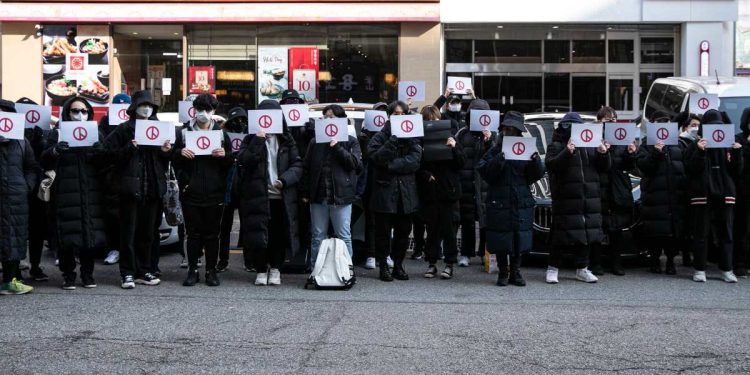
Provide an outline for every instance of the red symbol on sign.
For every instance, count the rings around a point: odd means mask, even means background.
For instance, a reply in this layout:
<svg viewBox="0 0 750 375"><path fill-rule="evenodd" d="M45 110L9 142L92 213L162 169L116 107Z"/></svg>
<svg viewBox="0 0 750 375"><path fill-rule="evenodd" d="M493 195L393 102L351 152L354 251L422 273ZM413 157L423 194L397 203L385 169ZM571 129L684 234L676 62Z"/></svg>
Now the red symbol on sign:
<svg viewBox="0 0 750 375"><path fill-rule="evenodd" d="M413 130L414 126L412 122L408 120L406 120L401 123L401 128L403 132L409 133Z"/></svg>
<svg viewBox="0 0 750 375"><path fill-rule="evenodd" d="M160 132L158 128L154 126L151 126L146 129L146 137L150 140L154 140L158 138L160 134Z"/></svg>
<svg viewBox="0 0 750 375"><path fill-rule="evenodd" d="M377 115L373 120L374 125L377 127L383 127L386 121L385 117L381 115Z"/></svg>
<svg viewBox="0 0 750 375"><path fill-rule="evenodd" d="M239 150L242 142L242 139L238 138L236 138L231 141L232 148L235 151Z"/></svg>
<svg viewBox="0 0 750 375"><path fill-rule="evenodd" d="M699 108L703 110L707 109L709 106L709 100L706 98L700 98L697 103Z"/></svg>
<svg viewBox="0 0 750 375"><path fill-rule="evenodd" d="M457 81L455 84L455 88L459 90L463 90L465 86L463 81Z"/></svg>
<svg viewBox="0 0 750 375"><path fill-rule="evenodd" d="M70 59L70 69L73 70L83 70L84 68L84 57L80 56L72 56Z"/></svg>
<svg viewBox="0 0 750 375"><path fill-rule="evenodd" d="M593 138L593 132L587 128L580 133L581 139L582 141L586 142L590 142Z"/></svg>
<svg viewBox="0 0 750 375"><path fill-rule="evenodd" d="M666 140L669 136L669 130L665 128L661 128L657 130L656 135L659 140Z"/></svg>
<svg viewBox="0 0 750 375"><path fill-rule="evenodd" d="M712 137L715 142L722 142L724 139L725 138L725 134L723 130L717 129L712 133Z"/></svg>
<svg viewBox="0 0 750 375"><path fill-rule="evenodd" d="M299 120L301 116L300 113L297 109L293 109L289 111L288 115L290 120L295 121Z"/></svg>
<svg viewBox="0 0 750 375"><path fill-rule="evenodd" d="M2 118L4 119L0 119L0 131L5 132L10 132L13 128L13 122L12 120L7 118Z"/></svg>
<svg viewBox="0 0 750 375"><path fill-rule="evenodd" d="M265 129L268 128L272 126L273 122L272 118L268 115L263 115L258 119L258 123L260 127Z"/></svg>
<svg viewBox="0 0 750 375"><path fill-rule="evenodd" d="M615 138L618 140L623 140L625 139L627 135L627 131L623 128L617 128L614 133Z"/></svg>
<svg viewBox="0 0 750 375"><path fill-rule="evenodd" d="M412 97L416 96L418 91L416 87L413 85L411 85L406 88L406 94L411 97Z"/></svg>
<svg viewBox="0 0 750 375"><path fill-rule="evenodd" d="M188 115L191 119L194 118L195 118L196 113L196 109L194 107L190 107L188 110Z"/></svg>
<svg viewBox="0 0 750 375"><path fill-rule="evenodd" d="M73 136L75 140L80 141L85 140L88 135L88 133L86 129L82 127L76 127L73 131Z"/></svg>
<svg viewBox="0 0 750 375"><path fill-rule="evenodd" d="M330 137L332 137L336 136L338 132L338 128L337 126L333 124L330 124L325 127L325 134Z"/></svg>
<svg viewBox="0 0 750 375"><path fill-rule="evenodd" d="M128 120L129 118L129 116L127 114L127 113L126 109L120 109L118 112L118 117L122 120Z"/></svg>
<svg viewBox="0 0 750 375"><path fill-rule="evenodd" d="M196 141L196 145L199 149L204 150L210 147L211 143L208 137L204 136L200 136Z"/></svg>
<svg viewBox="0 0 750 375"><path fill-rule="evenodd" d="M30 123L35 124L40 120L40 115L38 111L34 110L31 110L26 113L26 121Z"/></svg>
<svg viewBox="0 0 750 375"><path fill-rule="evenodd" d="M490 125L491 123L491 119L489 115L481 115L479 119L479 123L484 127L486 127Z"/></svg>
<svg viewBox="0 0 750 375"><path fill-rule="evenodd" d="M525 151L525 144L521 142L516 142L512 147L512 152L516 155L520 155L524 153Z"/></svg>

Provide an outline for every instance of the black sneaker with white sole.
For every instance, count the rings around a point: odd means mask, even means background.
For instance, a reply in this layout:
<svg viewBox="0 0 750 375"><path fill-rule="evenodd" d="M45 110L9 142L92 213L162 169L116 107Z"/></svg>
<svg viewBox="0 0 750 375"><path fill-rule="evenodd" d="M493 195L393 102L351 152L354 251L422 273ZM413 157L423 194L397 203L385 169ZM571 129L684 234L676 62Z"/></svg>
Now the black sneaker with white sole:
<svg viewBox="0 0 750 375"><path fill-rule="evenodd" d="M150 286L155 286L160 284L161 280L152 274L150 273L145 273L145 274L135 279L135 283L138 284Z"/></svg>
<svg viewBox="0 0 750 375"><path fill-rule="evenodd" d="M64 290L74 290L76 289L75 282L75 278L65 278L63 283L62 288Z"/></svg>
<svg viewBox="0 0 750 375"><path fill-rule="evenodd" d="M134 279L132 275L127 275L122 278L121 288L124 289L133 289L135 288L135 284Z"/></svg>
<svg viewBox="0 0 750 375"><path fill-rule="evenodd" d="M31 277L34 281L48 281L49 279L48 275L46 275L43 271L41 267L32 267L29 272L29 273Z"/></svg>
<svg viewBox="0 0 750 375"><path fill-rule="evenodd" d="M444 279L450 279L453 277L454 269L453 265L452 264L448 264L444 269L441 274L441 278Z"/></svg>
<svg viewBox="0 0 750 375"><path fill-rule="evenodd" d="M81 276L82 282L82 286L85 288L95 288L98 286L97 285L92 275L83 275Z"/></svg>

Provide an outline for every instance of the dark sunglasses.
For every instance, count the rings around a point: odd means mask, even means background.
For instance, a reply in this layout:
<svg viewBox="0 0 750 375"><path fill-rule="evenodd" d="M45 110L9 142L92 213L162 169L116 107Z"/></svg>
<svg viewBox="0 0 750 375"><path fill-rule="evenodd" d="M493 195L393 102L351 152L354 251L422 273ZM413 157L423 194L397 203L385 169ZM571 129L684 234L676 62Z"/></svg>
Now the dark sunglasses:
<svg viewBox="0 0 750 375"><path fill-rule="evenodd" d="M70 109L70 111L72 114L83 114L85 115L89 113L90 112L86 109L74 109L76 108Z"/></svg>

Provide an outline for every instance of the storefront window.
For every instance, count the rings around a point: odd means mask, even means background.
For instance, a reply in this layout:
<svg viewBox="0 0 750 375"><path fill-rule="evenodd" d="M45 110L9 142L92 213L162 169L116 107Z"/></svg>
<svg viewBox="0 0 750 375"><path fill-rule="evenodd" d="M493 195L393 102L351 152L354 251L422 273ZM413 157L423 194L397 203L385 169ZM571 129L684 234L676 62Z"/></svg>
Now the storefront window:
<svg viewBox="0 0 750 375"><path fill-rule="evenodd" d="M545 63L570 63L570 40L545 40L544 45Z"/></svg>
<svg viewBox="0 0 750 375"><path fill-rule="evenodd" d="M596 112L601 106L605 105L606 100L605 95L606 80L605 77L591 76L577 76L572 78L572 107L574 111L581 112Z"/></svg>
<svg viewBox="0 0 750 375"><path fill-rule="evenodd" d="M574 63L605 63L605 42L602 40L573 40L572 61Z"/></svg>
<svg viewBox="0 0 750 375"><path fill-rule="evenodd" d="M609 63L623 63L630 64L634 63L634 40L609 40L609 48L608 52L609 56Z"/></svg>
<svg viewBox="0 0 750 375"><path fill-rule="evenodd" d="M674 38L641 38L641 64L672 64L674 61Z"/></svg>
<svg viewBox="0 0 750 375"><path fill-rule="evenodd" d="M566 112L570 111L570 74L566 73L558 73L556 74L545 74L544 79L544 98L545 106L544 111L549 112Z"/></svg>
<svg viewBox="0 0 750 375"><path fill-rule="evenodd" d="M618 111L633 111L634 109L632 101L633 95L633 79L610 79L609 84L609 106Z"/></svg>
<svg viewBox="0 0 750 375"><path fill-rule="evenodd" d="M475 40L475 63L541 63L541 40Z"/></svg>
<svg viewBox="0 0 750 375"><path fill-rule="evenodd" d="M472 40L447 40L445 54L446 52L446 63L471 63L473 54L472 47Z"/></svg>

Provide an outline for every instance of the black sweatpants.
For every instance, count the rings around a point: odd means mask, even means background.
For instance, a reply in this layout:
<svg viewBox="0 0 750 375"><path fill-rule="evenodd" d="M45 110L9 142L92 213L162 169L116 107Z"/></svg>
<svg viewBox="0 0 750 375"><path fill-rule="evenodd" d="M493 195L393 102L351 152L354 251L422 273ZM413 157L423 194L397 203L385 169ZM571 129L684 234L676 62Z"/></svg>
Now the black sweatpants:
<svg viewBox="0 0 750 375"><path fill-rule="evenodd" d="M215 269L219 254L219 236L221 225L221 221L224 208L223 204L208 206L196 206L183 202L182 205L185 221L187 241L186 247L187 251L188 263L190 269L197 269L198 260L201 256L202 252L205 251L205 258L206 262L205 266L207 271Z"/></svg>
<svg viewBox="0 0 750 375"><path fill-rule="evenodd" d="M713 227L713 231L718 241L718 266L721 271L732 271L733 235L733 205L726 204L721 200L709 199L707 205L690 205L690 218L692 221L692 231L694 240L693 244L694 254L694 268L698 271L705 271L707 264L707 254L711 230Z"/></svg>
<svg viewBox="0 0 750 375"><path fill-rule="evenodd" d="M472 219L472 220L461 219L461 255L466 256L470 258L478 255L484 257L486 241L486 233L484 228L480 228L479 233L479 246L477 251L476 221Z"/></svg>
<svg viewBox="0 0 750 375"><path fill-rule="evenodd" d="M402 264L409 244L409 236L412 225L412 219L410 214L401 214L379 213L373 212L372 214L374 225L374 233L377 256L381 266L386 264L386 259L390 254L395 264ZM391 241L391 232L393 232L393 241Z"/></svg>
<svg viewBox="0 0 750 375"><path fill-rule="evenodd" d="M283 265L286 255L286 250L290 243L289 233L285 218L285 202L281 199L269 199L270 211L270 221L268 224L268 242L266 247L262 248L252 243L246 243L244 249L250 249L254 259L255 268L257 272L262 273L266 272L268 268L279 269Z"/></svg>
<svg viewBox="0 0 750 375"><path fill-rule="evenodd" d="M550 252L549 255L548 265L552 267L559 268L562 263L562 257L564 253L573 253L575 257L575 265L576 269L580 269L587 268L589 264L589 257L591 250L591 246L587 245L581 245L567 246L550 244L549 247Z"/></svg>
<svg viewBox="0 0 750 375"><path fill-rule="evenodd" d="M76 256L77 254L80 262L80 274L82 275L92 276L94 271L94 267L95 251L91 249L77 251L71 248L67 249L60 247L58 251L59 263L59 268L65 278L75 279L76 275L75 271L76 267Z"/></svg>
<svg viewBox="0 0 750 375"><path fill-rule="evenodd" d="M457 202L444 202L429 202L425 203L422 210L422 214L427 231L426 250L426 260L431 264L435 264L439 259L442 250L446 264L452 264L456 263L458 250L456 240L456 229L454 223L454 213ZM417 235L415 225L415 238Z"/></svg>
<svg viewBox="0 0 750 375"><path fill-rule="evenodd" d="M120 259L119 264L121 276L130 275L136 277L152 272L152 260L151 255L154 240L158 242L158 238L154 238L157 213L162 203L161 199L151 198L139 200L121 196L120 203Z"/></svg>

